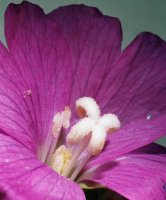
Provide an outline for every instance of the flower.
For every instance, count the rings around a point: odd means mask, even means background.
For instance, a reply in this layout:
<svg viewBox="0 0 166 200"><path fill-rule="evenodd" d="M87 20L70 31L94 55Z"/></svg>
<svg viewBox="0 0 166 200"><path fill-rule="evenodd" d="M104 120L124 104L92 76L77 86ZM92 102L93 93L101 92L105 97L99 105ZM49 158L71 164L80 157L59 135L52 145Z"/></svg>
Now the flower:
<svg viewBox="0 0 166 200"><path fill-rule="evenodd" d="M165 148L151 143L166 134L166 43L157 36L151 33L142 33L121 53L121 44L122 36L120 22L115 18L104 16L96 9L81 5L73 5L60 8L47 15L37 6L25 1L19 5L10 4L5 15L5 32L8 49L0 42L0 150L0 189L4 199L50 199L76 199L85 200L84 192L80 189L79 184L84 183L93 187L102 186L109 188L132 200L143 199L149 200L166 198L166 153ZM79 148L79 154L71 165L73 156ZM101 140L96 139L96 130L99 134ZM115 132L105 136L109 129ZM81 118L77 117L75 109L75 101L78 114ZM79 142L85 146L80 149ZM102 140L102 144L96 146Z"/></svg>

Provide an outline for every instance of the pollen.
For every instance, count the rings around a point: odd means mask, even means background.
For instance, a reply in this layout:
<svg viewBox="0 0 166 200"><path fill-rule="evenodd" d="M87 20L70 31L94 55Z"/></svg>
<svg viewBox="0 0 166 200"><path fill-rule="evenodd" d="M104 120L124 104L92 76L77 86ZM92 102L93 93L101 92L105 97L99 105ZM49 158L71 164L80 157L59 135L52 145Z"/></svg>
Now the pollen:
<svg viewBox="0 0 166 200"><path fill-rule="evenodd" d="M72 157L72 154L70 150L66 148L66 146L65 145L61 145L55 152L52 157L52 158L50 166L57 172L62 175L68 164Z"/></svg>
<svg viewBox="0 0 166 200"><path fill-rule="evenodd" d="M57 133L59 133L62 127L66 129L68 128L70 124L71 112L70 108L67 105L64 110L65 111L59 112L54 116L52 129L52 133L55 137Z"/></svg>
<svg viewBox="0 0 166 200"><path fill-rule="evenodd" d="M32 94L32 90L31 89L27 89L29 90L24 91L24 98L26 98L26 96L30 96Z"/></svg>

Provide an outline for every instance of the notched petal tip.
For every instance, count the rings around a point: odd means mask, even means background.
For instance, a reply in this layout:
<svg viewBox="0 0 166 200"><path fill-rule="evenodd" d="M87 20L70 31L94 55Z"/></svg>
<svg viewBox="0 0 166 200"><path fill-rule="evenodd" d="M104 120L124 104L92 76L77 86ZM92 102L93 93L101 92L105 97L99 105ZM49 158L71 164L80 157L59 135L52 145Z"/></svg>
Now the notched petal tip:
<svg viewBox="0 0 166 200"><path fill-rule="evenodd" d="M43 9L38 5L28 1L22 1L20 4L12 3L9 4L7 8L6 12L11 12L13 10L18 11L20 9L30 9L28 10L36 8L37 9L43 12L44 13Z"/></svg>

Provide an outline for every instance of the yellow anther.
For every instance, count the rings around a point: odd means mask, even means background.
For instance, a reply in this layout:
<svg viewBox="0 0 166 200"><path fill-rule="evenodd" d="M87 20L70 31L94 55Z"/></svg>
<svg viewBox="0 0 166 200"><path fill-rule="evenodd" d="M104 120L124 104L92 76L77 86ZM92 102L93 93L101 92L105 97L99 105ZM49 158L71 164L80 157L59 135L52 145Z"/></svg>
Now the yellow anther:
<svg viewBox="0 0 166 200"><path fill-rule="evenodd" d="M65 147L67 146L63 145L61 146L56 150L51 159L51 161L50 166L57 172L62 175L63 175L63 173L66 168L72 157L72 154L70 150Z"/></svg>

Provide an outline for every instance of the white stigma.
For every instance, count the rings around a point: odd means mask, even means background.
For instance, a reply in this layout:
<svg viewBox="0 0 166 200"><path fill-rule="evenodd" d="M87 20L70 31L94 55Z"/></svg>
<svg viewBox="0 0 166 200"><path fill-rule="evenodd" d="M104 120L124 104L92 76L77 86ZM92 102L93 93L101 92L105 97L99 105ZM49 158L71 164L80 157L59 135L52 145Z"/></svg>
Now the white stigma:
<svg viewBox="0 0 166 200"><path fill-rule="evenodd" d="M87 117L89 117L95 120L99 118L100 116L100 111L99 107L94 99L89 97L84 97L80 98L80 99L76 101L76 107L78 115L82 118Z"/></svg>
<svg viewBox="0 0 166 200"><path fill-rule="evenodd" d="M96 102L92 98L88 97L84 97L80 99L76 102L76 103L78 114L81 118L85 117L82 119L76 124L72 127L70 132L67 137L67 143L72 145L73 144L77 144L81 142L85 137L85 136L90 135L90 137L89 144L87 144L89 153L92 155L96 155L100 153L102 150L104 146L106 139L107 133L111 133L115 131L120 128L120 123L117 116L114 114L106 114L102 116L100 116L100 111L99 107Z"/></svg>
<svg viewBox="0 0 166 200"><path fill-rule="evenodd" d="M95 125L94 120L93 120L90 118L86 117L86 118L81 119L79 122L72 127L70 132L67 136L67 142L70 144L77 144L87 135L91 133Z"/></svg>
<svg viewBox="0 0 166 200"><path fill-rule="evenodd" d="M116 130L120 128L120 122L118 118L115 114L106 114L102 116L99 120L99 125L103 127L104 127L105 131L110 133L113 132L115 131L113 130Z"/></svg>
<svg viewBox="0 0 166 200"><path fill-rule="evenodd" d="M98 125L96 125L93 130L92 134L88 147L88 151L89 151L91 155L96 155L100 153L104 146L106 140L106 136L107 134L105 130L102 126Z"/></svg>

